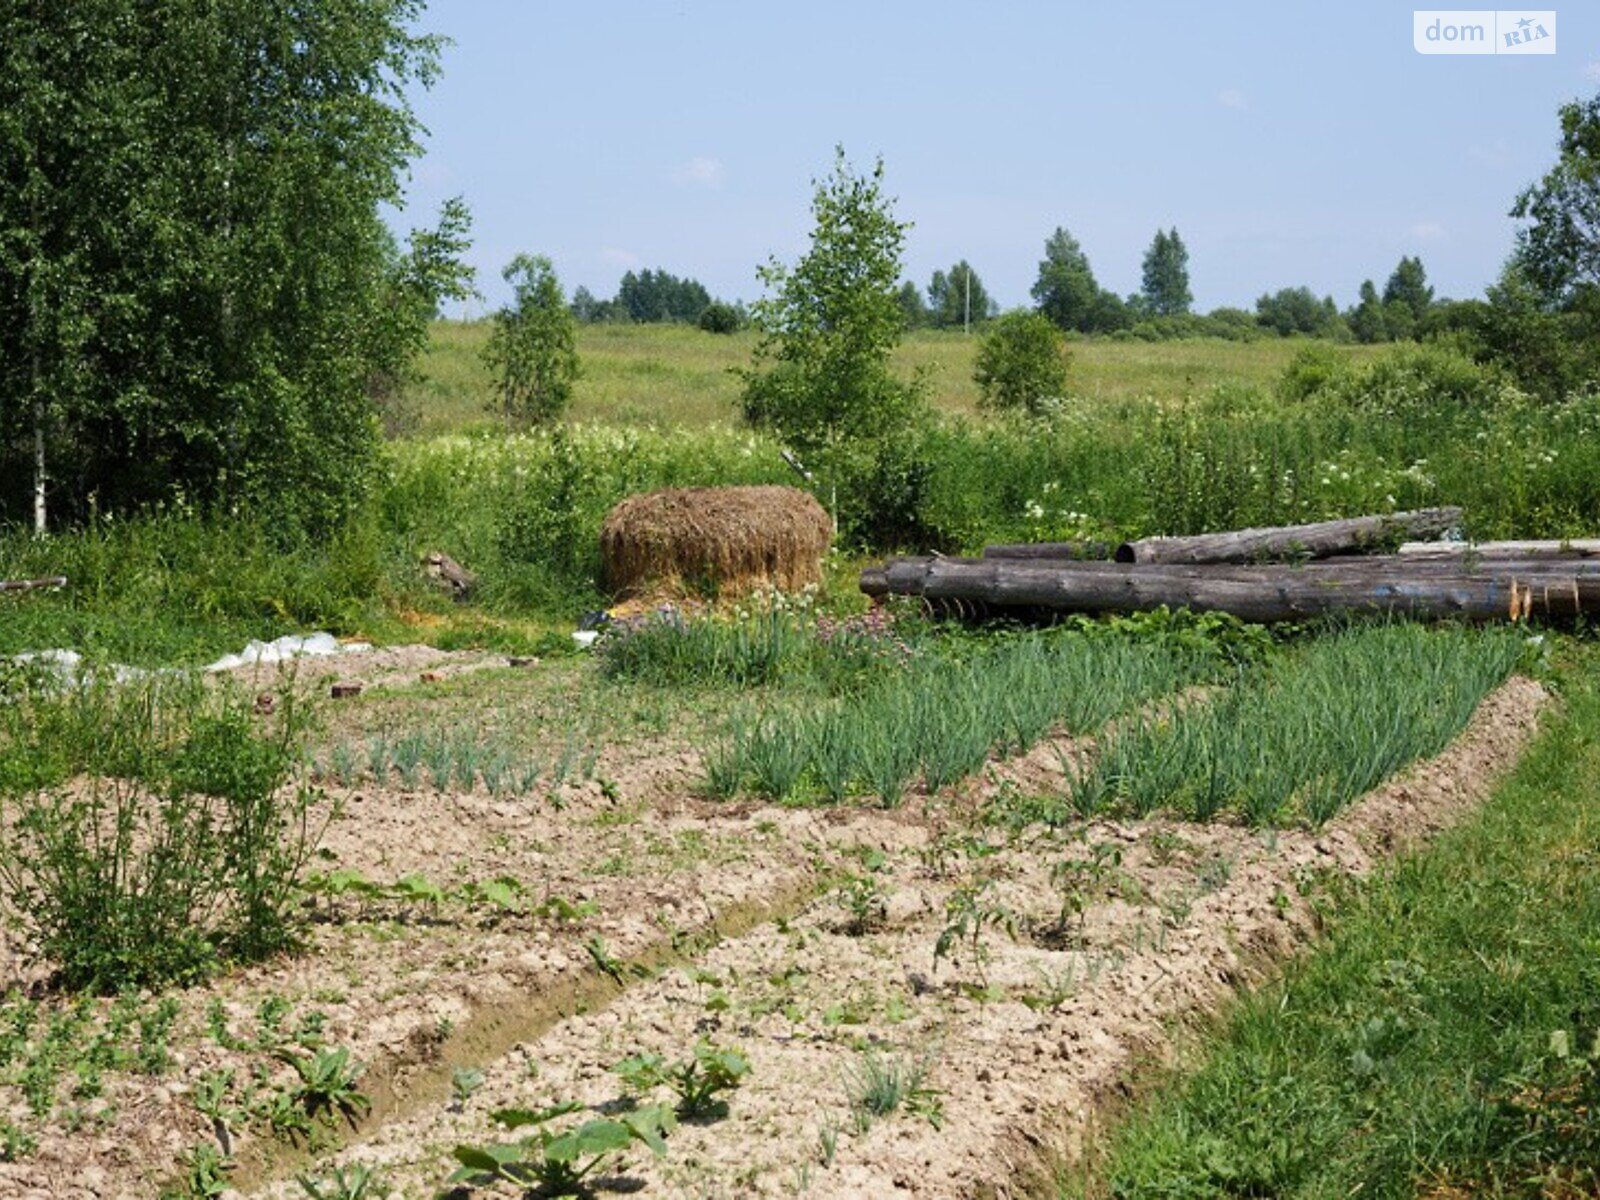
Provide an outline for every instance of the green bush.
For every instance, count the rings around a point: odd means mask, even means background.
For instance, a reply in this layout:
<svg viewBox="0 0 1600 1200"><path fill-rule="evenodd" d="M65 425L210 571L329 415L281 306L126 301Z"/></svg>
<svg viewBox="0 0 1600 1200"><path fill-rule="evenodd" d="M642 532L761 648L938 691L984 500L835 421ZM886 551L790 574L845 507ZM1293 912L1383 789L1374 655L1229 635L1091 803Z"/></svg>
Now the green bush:
<svg viewBox="0 0 1600 1200"><path fill-rule="evenodd" d="M292 781L309 717L286 687L271 727L263 727L247 696L186 679L113 684L100 675L63 691L30 691L0 709L0 804L11 834L0 847L0 882L6 905L36 940L69 988L108 992L189 982L207 975L221 960L256 961L292 947L299 937L296 887L316 840L316 794Z"/></svg>
<svg viewBox="0 0 1600 1200"><path fill-rule="evenodd" d="M1004 314L992 322L979 347L974 374L985 407L1038 412L1045 401L1065 395L1069 355L1062 334L1055 324L1041 313L1021 310Z"/></svg>
<svg viewBox="0 0 1600 1200"><path fill-rule="evenodd" d="M707 305L700 315L698 321L698 326L703 331L718 334L733 334L740 328L742 322L739 310L732 305L718 301Z"/></svg>

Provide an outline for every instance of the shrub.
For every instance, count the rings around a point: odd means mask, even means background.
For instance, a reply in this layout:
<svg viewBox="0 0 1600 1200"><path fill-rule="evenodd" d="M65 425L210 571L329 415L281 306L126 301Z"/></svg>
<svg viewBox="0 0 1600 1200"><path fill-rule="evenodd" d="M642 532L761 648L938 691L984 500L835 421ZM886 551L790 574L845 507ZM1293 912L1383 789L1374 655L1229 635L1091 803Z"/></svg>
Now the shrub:
<svg viewBox="0 0 1600 1200"><path fill-rule="evenodd" d="M1365 415L1408 421L1429 418L1451 421L1479 417L1500 406L1516 403L1522 398L1497 369L1479 364L1452 345L1438 343L1423 345L1403 345L1375 360L1360 371L1331 373L1319 395L1334 404Z"/></svg>
<svg viewBox="0 0 1600 1200"><path fill-rule="evenodd" d="M1060 330L1043 314L1030 311L1011 311L994 320L977 353L974 377L980 388L984 407L1038 411L1043 401L1062 396L1066 389L1069 355Z"/></svg>
<svg viewBox="0 0 1600 1200"><path fill-rule="evenodd" d="M1293 402L1304 401L1333 381L1349 373L1344 356L1326 343L1315 343L1300 349L1291 361L1278 385L1279 394L1283 399Z"/></svg>
<svg viewBox="0 0 1600 1200"><path fill-rule="evenodd" d="M58 968L67 987L105 992L191 981L205 976L221 958L256 961L294 945L298 935L295 901L300 874L314 846L315 793L290 782L308 719L286 687L274 729L260 729L247 697L185 679L114 685L101 676L61 693L31 691L3 708L0 725L6 768L0 775L0 802L12 833L0 847L0 883L6 902Z"/></svg>
<svg viewBox="0 0 1600 1200"><path fill-rule="evenodd" d="M727 303L718 301L707 305L700 315L698 321L699 328L706 332L718 334L732 334L740 328L741 318L738 309Z"/></svg>

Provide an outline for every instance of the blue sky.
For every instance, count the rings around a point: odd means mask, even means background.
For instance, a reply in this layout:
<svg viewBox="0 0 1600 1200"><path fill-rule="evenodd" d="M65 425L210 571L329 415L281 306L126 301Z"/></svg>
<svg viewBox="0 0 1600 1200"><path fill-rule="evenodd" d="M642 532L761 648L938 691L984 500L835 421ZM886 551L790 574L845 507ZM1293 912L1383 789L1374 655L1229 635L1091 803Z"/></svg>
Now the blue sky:
<svg viewBox="0 0 1600 1200"><path fill-rule="evenodd" d="M461 193L473 212L479 285L492 306L505 298L499 270L518 251L549 254L569 292L580 283L606 298L627 268L661 268L700 279L715 295L750 300L760 293L754 269L771 254L791 262L807 245L811 181L828 170L836 142L864 169L881 152L899 216L911 222L905 274L924 286L933 271L966 257L1002 305L1025 304L1047 234L1062 224L1081 241L1102 284L1123 293L1137 289L1141 257L1156 227L1177 226L1189 248L1196 306L1250 305L1261 292L1304 283L1348 306L1364 277L1382 282L1402 254L1420 254L1440 295L1479 295L1512 245L1511 199L1554 161L1557 105L1600 88L1600 5L1559 7L1554 56L1419 56L1412 47L1412 6L1373 2L1074 3L708 0L582 4L521 0L434 0L421 27L451 38L436 87L412 98L429 134L398 228L430 223L442 198Z"/></svg>

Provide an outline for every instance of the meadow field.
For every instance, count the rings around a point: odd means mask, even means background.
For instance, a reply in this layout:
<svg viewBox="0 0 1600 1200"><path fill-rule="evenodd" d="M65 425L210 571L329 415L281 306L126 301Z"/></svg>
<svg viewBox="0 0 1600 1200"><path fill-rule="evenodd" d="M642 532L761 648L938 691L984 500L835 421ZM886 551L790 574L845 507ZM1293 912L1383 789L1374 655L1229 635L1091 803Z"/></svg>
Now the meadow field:
<svg viewBox="0 0 1600 1200"><path fill-rule="evenodd" d="M748 331L716 336L686 325L599 325L580 325L578 349L584 372L577 383L570 416L579 421L629 425L650 424L679 427L733 422L738 415L740 382L734 372L748 365L757 337ZM1073 395L1097 402L1145 399L1182 401L1221 381L1270 388L1305 343L1268 336L1250 342L1203 339L1159 343L1081 337L1071 343ZM407 407L416 419L407 429L422 437L484 426L493 404L491 379L481 357L490 322L436 322L420 368L422 379L407 396ZM971 416L978 410L979 390L972 378L978 335L924 329L910 334L894 352L895 369L907 374L926 371L933 404L942 412ZM1351 344L1337 349L1341 359L1360 363L1381 348Z"/></svg>
<svg viewBox="0 0 1600 1200"><path fill-rule="evenodd" d="M510 430L490 413L480 327L439 324L368 511L333 541L286 540L246 515L169 508L63 535L0 537L0 576L68 575L66 589L4 598L0 653L69 647L89 657L66 687L49 662L9 660L0 676L0 880L11 912L0 943L0 1195L68 1197L696 1196L975 1197L1503 1194L1592 1186L1592 917L1598 902L1591 752L1600 741L1593 641L1585 630L1363 622L1270 629L1180 612L1029 627L940 622L909 603L869 609L855 585L860 564L898 549L974 550L989 540L1120 539L1458 502L1475 536L1592 535L1600 508L1600 401L1538 402L1446 345L1364 348L1313 342L1074 342L1069 394L1034 418L982 413L969 382L973 343L954 334L912 337L898 362L928 368L935 413L896 453L834 479L841 533L819 588L723 598L614 625L585 651L569 636L582 613L611 603L598 578L598 522L622 496L669 484L798 483L770 436L736 423L737 378L751 342L685 328L586 328L572 419L552 428ZM183 673L253 639L319 628L375 645L290 665ZM454 601L420 567L438 548L480 574L473 596Z"/></svg>

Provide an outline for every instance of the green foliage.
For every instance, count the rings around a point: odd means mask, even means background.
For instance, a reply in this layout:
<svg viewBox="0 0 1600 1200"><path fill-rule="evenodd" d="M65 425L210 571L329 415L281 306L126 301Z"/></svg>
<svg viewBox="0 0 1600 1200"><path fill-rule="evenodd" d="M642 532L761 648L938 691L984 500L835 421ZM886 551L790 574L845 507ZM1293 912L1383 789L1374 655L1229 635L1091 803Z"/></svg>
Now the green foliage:
<svg viewBox="0 0 1600 1200"><path fill-rule="evenodd" d="M676 1114L686 1120L702 1120L725 1116L729 1107L722 1094L736 1090L750 1073L749 1060L738 1050L721 1048L702 1038L688 1058L669 1063L658 1055L647 1053L632 1056L618 1063L613 1069L635 1095L644 1096L661 1087L669 1087L677 1096Z"/></svg>
<svg viewBox="0 0 1600 1200"><path fill-rule="evenodd" d="M1175 316L1187 313L1193 301L1189 285L1188 251L1174 227L1169 231L1157 231L1143 261L1141 297L1148 311L1158 316Z"/></svg>
<svg viewBox="0 0 1600 1200"><path fill-rule="evenodd" d="M1208 702L1134 720L1105 737L1092 767L1071 781L1064 807L1053 813L1041 803L1028 816L1059 822L1099 815L1113 807L1141 818L1163 808L1203 822L1229 811L1258 826L1298 819L1319 827L1346 805L1413 761L1437 753L1464 727L1484 695L1504 679L1522 656L1521 638L1507 631L1432 630L1403 624L1360 627L1322 637L1302 650L1244 673L1233 686Z"/></svg>
<svg viewBox="0 0 1600 1200"><path fill-rule="evenodd" d="M34 474L31 435L43 436L49 502L57 519L128 510L180 496L209 507L245 507L320 534L340 527L372 484L378 446L369 389L375 377L395 375L415 341L414 306L392 303L400 292L438 286L440 276L414 273L395 252L378 208L399 201L405 169L421 134L406 93L434 76L438 45L412 31L422 6L414 0L360 0L338 5L264 7L240 1L149 9L130 0L91 0L13 13L0 55L0 375L0 512L13 520L27 509Z"/></svg>
<svg viewBox="0 0 1600 1200"><path fill-rule="evenodd" d="M470 247L470 215L463 200L454 197L444 203L436 228L413 230L407 250L402 255L397 248L392 252L386 291L374 313L377 347L367 386L389 437L413 432L420 415L407 401L407 392L421 379L416 364L428 346L431 327L444 299L464 299L473 295L474 270L462 258Z"/></svg>
<svg viewBox="0 0 1600 1200"><path fill-rule="evenodd" d="M1067 367L1070 357L1060 330L1042 313L1019 310L999 316L988 328L978 351L974 373L986 407L1038 413L1047 401L1065 396L1067 385Z"/></svg>
<svg viewBox="0 0 1600 1200"><path fill-rule="evenodd" d="M1550 306L1514 259L1487 293L1487 302L1464 306L1457 316L1457 326L1479 357L1505 367L1525 389L1554 403L1593 390L1600 377L1600 289L1580 289L1561 307Z"/></svg>
<svg viewBox="0 0 1600 1200"><path fill-rule="evenodd" d="M1427 285L1425 269L1419 257L1403 257L1386 283L1382 298L1386 314L1401 310L1407 314L1413 329L1425 319L1433 303L1433 288ZM1409 329L1404 333L1391 331L1391 337L1399 338L1410 335Z"/></svg>
<svg viewBox="0 0 1600 1200"><path fill-rule="evenodd" d="M697 319L698 327L703 331L716 334L730 335L738 331L744 323L743 317L739 309L733 305L719 301L707 304L701 311Z"/></svg>
<svg viewBox="0 0 1600 1200"><path fill-rule="evenodd" d="M502 277L513 286L513 302L494 313L494 329L485 348L485 360L494 377L499 411L515 425L549 424L562 414L570 401L573 384L580 375L574 320L566 305L552 263L547 257L518 254L505 269Z"/></svg>
<svg viewBox="0 0 1600 1200"><path fill-rule="evenodd" d="M1095 303L1100 290L1086 256L1077 240L1059 226L1046 241L1044 258L1040 264L1037 278L1030 292L1040 311L1061 329L1085 330L1091 327Z"/></svg>
<svg viewBox="0 0 1600 1200"><path fill-rule="evenodd" d="M911 1114L924 1117L937 1131L943 1124L942 1094L925 1083L931 1064L926 1056L912 1058L887 1054L869 1048L854 1067L846 1072L846 1088L857 1131L863 1134L876 1119L889 1116L902 1109Z"/></svg>
<svg viewBox="0 0 1600 1200"><path fill-rule="evenodd" d="M713 302L704 285L690 278L679 279L668 272L645 269L636 273L631 270L623 274L614 303L631 321L639 323L664 322L690 322L698 320Z"/></svg>
<svg viewBox="0 0 1600 1200"><path fill-rule="evenodd" d="M334 1168L327 1177L297 1176L297 1182L309 1200L383 1200L393 1194L393 1188L379 1170L358 1163Z"/></svg>
<svg viewBox="0 0 1600 1200"><path fill-rule="evenodd" d="M1281 336L1296 334L1312 336L1335 336L1342 327L1337 309L1331 297L1320 300L1307 287L1283 288L1274 294L1260 296L1256 304L1257 322Z"/></svg>
<svg viewBox="0 0 1600 1200"><path fill-rule="evenodd" d="M1600 287L1600 94L1584 100L1568 102L1559 109L1561 132L1558 161L1544 176L1518 196L1509 215L1531 223L1519 228L1514 262L1517 270L1548 307L1568 307L1584 293Z"/></svg>
<svg viewBox="0 0 1600 1200"><path fill-rule="evenodd" d="M1346 320L1356 341L1363 343L1375 343L1391 339L1384 305L1380 300L1373 282L1368 280L1361 285L1358 305L1347 313Z"/></svg>
<svg viewBox="0 0 1600 1200"><path fill-rule="evenodd" d="M550 1123L583 1110L581 1105L570 1102L539 1110L502 1109L491 1115L497 1123L512 1131L530 1128L534 1131L515 1142L483 1146L457 1145L452 1155L461 1166L446 1182L475 1189L505 1183L549 1198L590 1196L587 1179L638 1141L659 1157L665 1154L665 1138L675 1126L672 1110L660 1105L641 1108L615 1119L593 1119L556 1131Z"/></svg>
<svg viewBox="0 0 1600 1200"><path fill-rule="evenodd" d="M980 278L964 258L950 268L949 272L935 270L927 290L927 323L936 328L963 328L983 322L996 309Z"/></svg>
<svg viewBox="0 0 1600 1200"><path fill-rule="evenodd" d="M362 1069L352 1062L347 1047L332 1050L318 1049L310 1053L280 1052L280 1059L292 1067L299 1080L288 1097L315 1127L319 1123L334 1123L341 1117L353 1127L359 1117L370 1111L372 1101L355 1085Z"/></svg>
<svg viewBox="0 0 1600 1200"><path fill-rule="evenodd" d="M884 168L881 159L867 176L853 172L840 146L831 175L815 185L811 247L792 269L774 260L758 272L770 293L754 305L751 317L760 335L751 367L742 372L744 417L802 452L831 449L841 443L880 437L906 427L921 405L922 387L894 378L889 369L889 356L904 330L898 295L901 251L908 226L894 219L892 200L883 193Z"/></svg>
<svg viewBox="0 0 1600 1200"><path fill-rule="evenodd" d="M980 769L990 753L1022 752L1058 726L1073 732L1088 732L1116 713L1196 677L1204 668L1195 655L1162 646L1140 646L1120 638L1072 634L1020 636L958 656L925 655L908 657L904 668L829 707L740 716L726 739L707 756L712 791L725 795L743 786L781 801L820 799L835 802L844 795L869 794L891 808L917 776L932 791Z"/></svg>
<svg viewBox="0 0 1600 1200"><path fill-rule="evenodd" d="M905 281L897 294L904 326L908 331L924 328L929 324L930 314L921 289L912 281Z"/></svg>
<svg viewBox="0 0 1600 1200"><path fill-rule="evenodd" d="M188 681L149 681L125 686L91 679L63 692L32 692L0 708L0 742L5 748L0 797L14 833L0 850L0 880L7 902L73 988L107 991L191 981L208 973L222 956L251 962L281 952L298 940L297 882L316 840L314 792L291 782L309 717L287 689L281 697L276 727L262 728L246 696Z"/></svg>
<svg viewBox="0 0 1600 1200"><path fill-rule="evenodd" d="M731 617L686 618L675 611L664 612L607 633L596 647L604 676L670 687L707 682L745 687L813 679L829 692L839 693L858 687L886 666L903 661L913 651L881 615L842 621L816 614L805 595L792 599L777 595L765 601L757 599Z"/></svg>
<svg viewBox="0 0 1600 1200"><path fill-rule="evenodd" d="M230 1190L228 1175L234 1165L231 1159L226 1158L213 1144L201 1143L184 1152L179 1161L182 1173L175 1183L162 1190L160 1200L217 1200Z"/></svg>
<svg viewBox="0 0 1600 1200"><path fill-rule="evenodd" d="M1182 1200L1240 1196L1463 1195L1523 1198L1592 1195L1597 1187L1595 1036L1600 1029L1594 943L1600 908L1593 816L1600 794L1600 719L1591 646L1570 663L1565 709L1474 819L1345 899L1318 952L1291 968L1286 979L1240 1001L1182 1074L1151 1087L1085 1188L1063 1186L1060 1195L1161 1196Z"/></svg>

